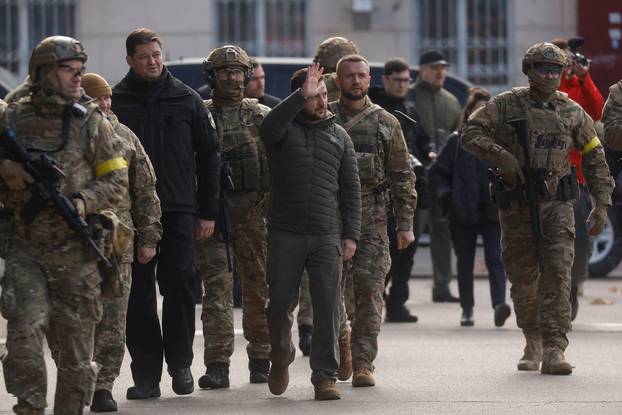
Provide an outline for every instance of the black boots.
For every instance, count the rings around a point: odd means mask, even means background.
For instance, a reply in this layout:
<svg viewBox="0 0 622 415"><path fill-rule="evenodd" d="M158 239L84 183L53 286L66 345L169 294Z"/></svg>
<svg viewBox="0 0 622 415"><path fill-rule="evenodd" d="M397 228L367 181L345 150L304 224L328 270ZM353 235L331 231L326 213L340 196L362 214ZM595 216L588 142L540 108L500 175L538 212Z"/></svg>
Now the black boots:
<svg viewBox="0 0 622 415"><path fill-rule="evenodd" d="M114 400L110 391L106 390L95 390L90 407L90 411L99 413L102 412L116 412L118 409L116 401Z"/></svg>
<svg viewBox="0 0 622 415"><path fill-rule="evenodd" d="M270 361L267 359L250 359L248 365L250 373L250 383L267 383L270 366Z"/></svg>
<svg viewBox="0 0 622 415"><path fill-rule="evenodd" d="M160 388L159 387L159 383L138 383L127 390L126 398L129 400L140 400L145 399L156 398L161 396Z"/></svg>
<svg viewBox="0 0 622 415"><path fill-rule="evenodd" d="M186 368L174 369L168 368L168 371L172 379L172 388L174 392L178 395L184 395L192 393L194 390L194 380L190 368Z"/></svg>
<svg viewBox="0 0 622 415"><path fill-rule="evenodd" d="M229 388L230 384L229 379L229 364L222 362L214 362L208 364L207 367L206 374L200 377L198 383L200 388L205 389L210 389Z"/></svg>
<svg viewBox="0 0 622 415"><path fill-rule="evenodd" d="M390 322L410 322L415 323L418 321L418 317L416 315L412 315L406 307L402 305L402 306L397 309L391 309L387 307L386 315L385 317L385 321Z"/></svg>
<svg viewBox="0 0 622 415"><path fill-rule="evenodd" d="M313 327L306 325L300 325L299 328L299 347L304 356L309 356L310 352L312 335Z"/></svg>
<svg viewBox="0 0 622 415"><path fill-rule="evenodd" d="M462 312L460 323L461 326L467 326L469 327L474 325L473 312L473 308L464 308Z"/></svg>
<svg viewBox="0 0 622 415"><path fill-rule="evenodd" d="M507 319L511 313L511 309L509 305L505 303L500 303L495 306L494 311L494 323L496 327L502 327Z"/></svg>

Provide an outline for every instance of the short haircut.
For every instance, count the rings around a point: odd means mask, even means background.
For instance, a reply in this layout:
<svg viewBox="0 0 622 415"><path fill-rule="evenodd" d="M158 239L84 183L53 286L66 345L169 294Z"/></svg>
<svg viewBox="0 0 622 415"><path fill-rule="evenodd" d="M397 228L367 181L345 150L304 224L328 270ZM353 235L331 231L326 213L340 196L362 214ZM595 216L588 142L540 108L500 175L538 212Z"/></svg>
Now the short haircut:
<svg viewBox="0 0 622 415"><path fill-rule="evenodd" d="M148 44L152 42L157 42L160 47L162 47L161 39L158 34L154 31L150 29L146 28L138 28L131 32L126 39L126 52L128 56L132 56L135 52L138 45Z"/></svg>
<svg viewBox="0 0 622 415"><path fill-rule="evenodd" d="M261 63L260 63L256 58L252 57L248 59L253 69L255 69L259 67L262 67Z"/></svg>
<svg viewBox="0 0 622 415"><path fill-rule="evenodd" d="M293 92L299 88L301 88L305 81L308 70L308 68L303 68L295 71L290 80L290 87L292 92Z"/></svg>
<svg viewBox="0 0 622 415"><path fill-rule="evenodd" d="M339 70L343 62L364 62L367 66L369 69L369 64L366 58L361 55L355 54L349 54L351 55L342 56L344 57L340 58L336 66L336 73L339 74Z"/></svg>
<svg viewBox="0 0 622 415"><path fill-rule="evenodd" d="M397 58L386 61L384 65L384 75L387 76L397 72L402 72L410 69L409 65L404 59L400 58Z"/></svg>

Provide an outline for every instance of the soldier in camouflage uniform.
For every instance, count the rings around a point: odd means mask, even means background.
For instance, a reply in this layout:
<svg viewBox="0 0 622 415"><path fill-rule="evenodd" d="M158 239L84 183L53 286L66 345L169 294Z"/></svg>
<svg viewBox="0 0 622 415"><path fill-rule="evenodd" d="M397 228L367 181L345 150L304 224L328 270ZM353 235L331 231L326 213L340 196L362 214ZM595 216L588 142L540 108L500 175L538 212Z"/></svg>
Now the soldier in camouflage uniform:
<svg viewBox="0 0 622 415"><path fill-rule="evenodd" d="M498 167L506 192L498 193L497 200L508 194L508 205L500 208L500 220L502 231L502 253L508 276L518 325L523 331L526 341L524 353L518 364L518 370L538 370L542 361L541 373L564 375L572 373L572 366L565 360L564 351L569 343L566 334L570 328L570 273L574 252L574 225L573 202L576 195L576 178L572 172L567 155L574 147L583 153L582 164L589 190L596 204L588 218L589 235L596 235L603 229L611 199L613 184L605 159L603 148L594 130L592 119L564 93L558 92L561 72L566 63L565 54L551 43L539 43L529 48L523 59L523 72L529 77L529 87L514 88L497 96L472 115L464 130L462 137L466 149L478 157L489 161ZM541 216L542 232L540 253L530 224L531 216L522 191L515 191L524 187L526 167L540 172L534 180L539 189L536 197ZM520 145L519 136L512 121L527 121L530 160L526 160L525 149Z"/></svg>
<svg viewBox="0 0 622 415"><path fill-rule="evenodd" d="M1 311L8 321L7 355L3 363L7 391L17 396L18 402L13 408L16 414L43 414L46 403L47 379L42 345L44 334L49 324L54 324L62 334L59 338L59 360L54 408L54 414L81 414L91 398L99 368L93 360L93 343L95 326L102 314L100 287L101 280L96 257L76 232L72 230L53 207L46 205L31 224L26 224L19 213L30 198L27 188L32 179L21 164L8 159L9 155L0 148L0 175L9 190L5 202L14 212L14 231L6 261L6 274L2 282ZM11 127L28 150L41 152L54 160L66 176L60 181L61 191L71 199L80 215L94 214L117 205L126 196L127 180L127 162L117 150L120 146L111 126L97 106L84 97L80 82L87 56L79 41L63 36L53 36L42 41L34 50L30 60L31 95L8 107L0 121L0 128Z"/></svg>
<svg viewBox="0 0 622 415"><path fill-rule="evenodd" d="M361 55L349 55L342 58L337 65L337 84L341 92L340 100L329 104L330 110L334 112L338 122L351 136L356 152L361 186L363 214L360 239L350 267L344 267L344 273L352 273L354 297L354 313L352 325L351 346L353 377L352 386L374 386L373 363L378 351L377 339L380 329L382 316L384 283L390 264L389 246L387 232L387 207L386 190L390 190L397 226L398 249L404 249L414 241L413 220L416 204L415 177L410 165L409 153L398 120L367 97L370 80L369 64ZM347 380L351 374L344 367L347 363L347 335L344 331L345 314L342 309L342 324L340 338L341 359L339 372L340 380Z"/></svg>
<svg viewBox="0 0 622 415"><path fill-rule="evenodd" d="M610 87L609 91L609 96L604 107L602 120L604 125L605 132L604 137L606 145L613 150L622 150L622 80Z"/></svg>
<svg viewBox="0 0 622 415"><path fill-rule="evenodd" d="M25 80L20 83L16 88L8 93L5 98L6 103L11 104L9 103L15 102L24 97L30 95L30 90L32 86L32 83L28 75Z"/></svg>
<svg viewBox="0 0 622 415"><path fill-rule="evenodd" d="M242 288L243 320L244 334L249 343L247 347L251 383L267 383L270 349L265 310L268 296L266 277L266 229L264 207L264 200L267 195L267 164L264 151L258 136L257 127L270 109L254 99L244 97L244 87L250 78L252 67L245 51L235 46L223 46L212 51L205 63L205 76L213 91L213 99L205 101L205 105L216 121L223 161L230 169L233 188L225 191L224 201L231 216L232 233L230 242ZM227 242L223 241L223 229L217 229L218 234L213 238L197 243L197 267L204 284L204 290L202 318L205 343L204 360L207 369L206 374L199 379L199 387L204 388L218 388L229 387L229 364L234 348L232 289L232 272L228 269Z"/></svg>
<svg viewBox="0 0 622 415"><path fill-rule="evenodd" d="M112 90L105 79L94 73L87 73L81 81L86 94L94 99L111 124L116 135L121 139L119 151L128 162L129 194L116 206L115 211L121 222L131 229L135 229L135 242L138 261L144 264L149 262L155 254L157 244L162 234L160 203L155 190L155 174L150 161L140 141L130 129L121 123L111 109ZM120 289L116 297L103 297L103 316L95 331L95 345L94 360L101 366L91 407L91 412L108 412L118 410L111 393L114 381L118 377L125 352L125 332L127 308L131 282L131 264L134 258L134 244L130 243L122 257Z"/></svg>
<svg viewBox="0 0 622 415"><path fill-rule="evenodd" d="M336 70L337 62L344 56L352 54L358 54L359 50L355 43L343 37L331 37L326 39L318 45L314 59L324 70L323 80L326 86L328 95L328 102L339 100L340 92L336 82L337 75ZM308 274L305 269L301 282L300 291L299 306L297 320L300 338L299 343L299 347L305 356L310 353L311 338L313 315L309 290ZM343 281L342 288L345 293L345 309L349 317L353 315L354 305L352 282L350 273L345 273L347 280Z"/></svg>

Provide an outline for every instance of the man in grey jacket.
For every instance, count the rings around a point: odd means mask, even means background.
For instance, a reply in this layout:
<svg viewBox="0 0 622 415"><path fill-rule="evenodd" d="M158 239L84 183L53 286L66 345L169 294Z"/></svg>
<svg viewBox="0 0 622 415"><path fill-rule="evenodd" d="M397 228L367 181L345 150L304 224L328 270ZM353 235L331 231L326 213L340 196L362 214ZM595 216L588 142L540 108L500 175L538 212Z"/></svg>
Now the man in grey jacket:
<svg viewBox="0 0 622 415"><path fill-rule="evenodd" d="M360 232L361 218L361 202L360 183L353 144L345 130L335 123L334 117L327 109L327 92L318 63L294 73L291 82L292 94L273 109L265 118L259 128L261 138L266 148L271 171L271 196L268 219L268 254L267 275L270 299L267 314L271 346L270 358L272 365L268 380L270 391L277 396L286 390L289 380L288 367L294 359L295 348L291 338L292 312L298 301L299 286L303 268L308 271L314 318L310 363L316 400L340 399L340 395L335 386L338 363L337 342L339 331L340 281L343 261L353 257Z"/></svg>

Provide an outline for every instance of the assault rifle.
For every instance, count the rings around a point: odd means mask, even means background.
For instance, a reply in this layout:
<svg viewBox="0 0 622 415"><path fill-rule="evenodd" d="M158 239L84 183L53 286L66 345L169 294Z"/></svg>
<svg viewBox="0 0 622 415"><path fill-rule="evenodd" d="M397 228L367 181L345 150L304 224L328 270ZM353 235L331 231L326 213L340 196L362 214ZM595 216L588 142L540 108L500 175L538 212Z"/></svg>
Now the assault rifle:
<svg viewBox="0 0 622 415"><path fill-rule="evenodd" d="M79 234L95 251L100 261L108 268L112 266L93 239L91 228L81 216L72 201L60 191L60 182L65 176L64 172L57 166L56 162L43 152L30 154L25 148L11 129L5 129L0 136L0 142L8 151L12 159L22 164L25 170L34 180L30 188L32 196L22 209L20 215L25 224L31 224L42 210L50 204L69 226L73 230Z"/></svg>
<svg viewBox="0 0 622 415"><path fill-rule="evenodd" d="M525 161L525 166L523 170L526 182L522 187L524 200L527 204L529 211L531 225L538 259L542 267L543 250L542 241L543 236L542 223L540 208L538 201L539 196L548 196L549 192L545 179L546 173L545 169L537 169L530 166L531 160L530 133L529 135L527 120L523 119L509 122L508 124L516 130L519 144L522 147Z"/></svg>
<svg viewBox="0 0 622 415"><path fill-rule="evenodd" d="M226 250L227 262L229 272L233 272L233 267L229 244L232 239L232 233L231 214L226 201L226 194L234 189L234 186L232 178L232 170L228 161L222 161L220 167L220 186L219 209L216 226L220 233L221 233Z"/></svg>

